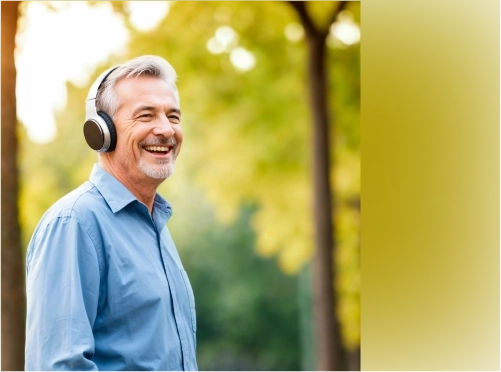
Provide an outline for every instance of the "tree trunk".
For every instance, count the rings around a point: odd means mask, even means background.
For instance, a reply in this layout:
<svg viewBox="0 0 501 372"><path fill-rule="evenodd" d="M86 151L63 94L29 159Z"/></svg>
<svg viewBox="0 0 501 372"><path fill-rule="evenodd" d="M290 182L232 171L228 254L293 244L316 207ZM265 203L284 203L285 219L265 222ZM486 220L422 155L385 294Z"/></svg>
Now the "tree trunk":
<svg viewBox="0 0 501 372"><path fill-rule="evenodd" d="M2 187L1 196L1 271L1 275L2 339L1 354L2 370L24 370L25 314L24 268L21 247L17 205L18 201L17 135L16 100L15 92L16 82L16 72L14 60L15 39L17 28L19 2L3 2L1 4L1 41L2 45L1 86L1 155L2 159L1 178Z"/></svg>
<svg viewBox="0 0 501 372"><path fill-rule="evenodd" d="M336 245L335 238L335 228L332 217L335 213L335 203L332 191L330 173L331 168L330 159L330 149L327 87L328 75L325 67L326 51L326 38L329 31L328 27L336 18L340 11L344 9L347 2L341 1L331 15L331 19L326 28L319 30L306 10L305 1L289 1L290 5L296 10L305 31L308 54L308 79L311 109L313 118L313 166L314 200L315 239L316 249L312 268L313 274L313 295L316 369L329 371L346 370L344 350L341 337L339 321L335 311L337 300L335 293L334 281L336 277L334 255Z"/></svg>
<svg viewBox="0 0 501 372"><path fill-rule="evenodd" d="M360 349L358 346L356 349L352 350L348 350L346 356L346 360L347 370L352 371L360 371L361 367L360 358Z"/></svg>
<svg viewBox="0 0 501 372"><path fill-rule="evenodd" d="M325 66L325 38L321 35L311 34L307 36L308 50L308 65L309 87L313 118L313 166L315 233L316 251L313 263L313 284L316 348L316 354L317 370L343 370L343 351L340 334L339 323L335 314L336 302L334 282L335 274L333 254L335 247L335 234L332 216L334 212L334 203L331 191L330 175L329 126L326 85L327 77Z"/></svg>

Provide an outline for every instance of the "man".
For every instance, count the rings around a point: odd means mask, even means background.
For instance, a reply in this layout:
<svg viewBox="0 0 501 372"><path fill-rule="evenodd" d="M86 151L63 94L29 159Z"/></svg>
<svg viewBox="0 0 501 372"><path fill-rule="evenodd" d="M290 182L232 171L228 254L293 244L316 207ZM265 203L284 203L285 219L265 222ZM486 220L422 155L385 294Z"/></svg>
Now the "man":
<svg viewBox="0 0 501 372"><path fill-rule="evenodd" d="M159 185L172 174L183 139L175 70L163 59L155 56L142 56L129 61L101 75L91 89L87 103L87 117L84 131L88 144L98 151L98 164L94 165L89 181L55 203L45 214L36 229L29 245L27 255L27 313L26 370L196 370L196 328L195 307L192 289L166 225L172 213L170 205L156 192Z"/></svg>

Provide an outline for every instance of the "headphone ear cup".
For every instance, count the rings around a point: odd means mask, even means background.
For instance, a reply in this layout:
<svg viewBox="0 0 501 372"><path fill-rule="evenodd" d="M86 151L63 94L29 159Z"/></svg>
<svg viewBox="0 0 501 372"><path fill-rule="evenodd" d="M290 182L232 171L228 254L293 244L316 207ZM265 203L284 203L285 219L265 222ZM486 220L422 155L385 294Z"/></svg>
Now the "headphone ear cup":
<svg viewBox="0 0 501 372"><path fill-rule="evenodd" d="M107 126L110 134L110 143L109 148L104 152L110 152L114 151L115 147L116 147L117 137L115 126L112 119L104 112L100 111L96 113L103 119L103 120Z"/></svg>

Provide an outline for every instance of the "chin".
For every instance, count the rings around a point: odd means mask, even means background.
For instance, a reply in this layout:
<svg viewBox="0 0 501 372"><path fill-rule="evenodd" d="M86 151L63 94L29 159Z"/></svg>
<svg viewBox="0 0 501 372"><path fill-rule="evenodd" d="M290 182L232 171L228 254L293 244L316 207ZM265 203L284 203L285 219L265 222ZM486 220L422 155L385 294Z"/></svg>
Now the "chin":
<svg viewBox="0 0 501 372"><path fill-rule="evenodd" d="M170 177L174 173L175 167L175 163L170 164L166 164L151 166L152 165L140 164L139 166L141 171L147 176L154 179L160 180L164 180Z"/></svg>

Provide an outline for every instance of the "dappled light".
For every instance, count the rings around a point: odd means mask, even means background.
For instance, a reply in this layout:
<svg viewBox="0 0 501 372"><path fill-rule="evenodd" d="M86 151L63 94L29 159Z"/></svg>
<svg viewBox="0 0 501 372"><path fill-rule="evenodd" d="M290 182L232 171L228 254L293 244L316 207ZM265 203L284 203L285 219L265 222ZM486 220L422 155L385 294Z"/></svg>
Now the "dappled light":
<svg viewBox="0 0 501 372"><path fill-rule="evenodd" d="M130 1L125 3L131 24L138 30L144 32L152 30L167 16L170 8L170 2L164 1Z"/></svg>
<svg viewBox="0 0 501 372"><path fill-rule="evenodd" d="M304 30L302 26L299 23L295 22L291 22L285 27L284 32L285 36L289 41L293 42L297 42L303 38L304 34Z"/></svg>
<svg viewBox="0 0 501 372"><path fill-rule="evenodd" d="M237 47L231 51L230 56L230 60L235 67L239 70L244 71L249 71L255 66L256 62L255 58L253 54L242 47Z"/></svg>
<svg viewBox="0 0 501 372"><path fill-rule="evenodd" d="M347 45L352 45L360 41L360 28L358 24L354 21L353 16L350 11L343 10L338 16L338 20L330 26L330 31L332 36Z"/></svg>

